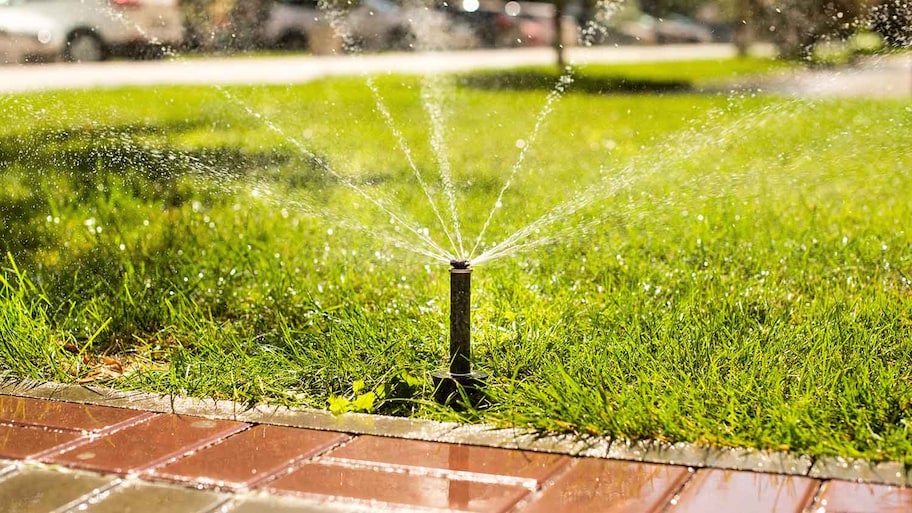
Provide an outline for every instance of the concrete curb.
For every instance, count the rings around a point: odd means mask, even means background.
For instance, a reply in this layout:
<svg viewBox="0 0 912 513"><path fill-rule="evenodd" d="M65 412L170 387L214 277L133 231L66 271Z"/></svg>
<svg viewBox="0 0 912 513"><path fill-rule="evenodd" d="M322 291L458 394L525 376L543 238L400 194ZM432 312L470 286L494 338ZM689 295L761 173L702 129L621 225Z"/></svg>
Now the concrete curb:
<svg viewBox="0 0 912 513"><path fill-rule="evenodd" d="M231 401L198 399L140 392L124 392L105 387L72 385L24 380L0 380L0 394L189 415L357 434L555 453L576 456L623 460L695 467L772 473L897 486L912 486L912 471L901 462L877 462L831 457L817 458L785 452L730 448L709 447L686 443L665 443L657 441L635 441L598 437L545 434L530 430L497 428L486 424L467 425L426 420L353 413L338 415L315 409L291 409L286 407L262 405L249 406Z"/></svg>

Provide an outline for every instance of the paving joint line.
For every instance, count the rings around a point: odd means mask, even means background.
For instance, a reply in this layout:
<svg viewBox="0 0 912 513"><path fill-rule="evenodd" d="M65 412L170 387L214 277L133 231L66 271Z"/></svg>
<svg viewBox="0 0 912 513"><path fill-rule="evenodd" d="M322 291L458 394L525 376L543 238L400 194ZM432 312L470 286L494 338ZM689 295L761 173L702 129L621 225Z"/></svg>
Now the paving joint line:
<svg viewBox="0 0 912 513"><path fill-rule="evenodd" d="M763 451L743 448L709 447L686 443L665 444L654 440L636 441L615 438L543 433L517 428L500 428L485 424L460 424L429 420L354 413L335 415L325 410L299 409L263 404L251 406L225 400L203 399L133 391L125 392L106 387L67 384L8 378L0 381L0 394L61 401L238 421L256 424L278 425L354 434L531 451L581 457L633 461L725 470L747 471L900 486L912 486L912 473L903 462L891 461L883 462L817 457L781 451Z"/></svg>
<svg viewBox="0 0 912 513"><path fill-rule="evenodd" d="M682 495L689 485L690 487L695 479L700 469L688 468L686 477L679 483L668 492L670 492L665 499L664 504L655 510L656 513L669 513L678 503Z"/></svg>
<svg viewBox="0 0 912 513"><path fill-rule="evenodd" d="M53 510L49 513L70 513L76 511L80 511L80 507L86 505L90 505L93 500L104 496L120 488L127 486L129 480L118 476L106 485L92 490Z"/></svg>
<svg viewBox="0 0 912 513"><path fill-rule="evenodd" d="M817 483L817 484L812 495L811 494L811 499L802 511L812 512L816 510L815 506L820 503L821 497L826 481L821 481Z"/></svg>
<svg viewBox="0 0 912 513"><path fill-rule="evenodd" d="M201 451L222 443L235 436L241 435L254 427L251 423L237 431L231 433L221 438L217 438L195 447L183 453L177 454L159 462L155 462L141 469L136 470L127 474L128 478L132 477L146 481L153 482L174 483L173 481L156 475L156 471L163 468L168 465L177 461L191 456ZM205 481L199 481L199 484L205 485L209 489L209 483Z"/></svg>
<svg viewBox="0 0 912 513"><path fill-rule="evenodd" d="M329 456L316 459L312 463L345 468L369 470L414 476L422 476L480 483L519 486L531 491L537 490L540 486L536 478L526 478L515 476L429 467L402 464L398 464L343 458L337 458Z"/></svg>
<svg viewBox="0 0 912 513"><path fill-rule="evenodd" d="M513 507L508 510L508 513L518 513L522 511L528 506L543 496L550 488L558 483L563 477L571 472L580 462L576 459L570 459L570 461L545 479L538 488L533 490L528 494L517 502Z"/></svg>
<svg viewBox="0 0 912 513"><path fill-rule="evenodd" d="M299 470L306 464L317 462L323 455L333 451L349 443L357 437L349 434L347 438L343 439L331 444L327 444L327 446L311 455L300 457L291 462L283 468L275 472L263 479L251 484L252 487L259 491L265 490L268 484L281 479ZM247 492L255 491L252 489L248 489Z"/></svg>
<svg viewBox="0 0 912 513"><path fill-rule="evenodd" d="M407 505L375 499L368 499L344 496L329 496L311 492L283 492L271 495L275 497L293 498L320 504L331 504L338 507L349 508L352 513L367 511L379 513L442 513L440 508L423 506ZM365 507L370 509L360 509Z"/></svg>

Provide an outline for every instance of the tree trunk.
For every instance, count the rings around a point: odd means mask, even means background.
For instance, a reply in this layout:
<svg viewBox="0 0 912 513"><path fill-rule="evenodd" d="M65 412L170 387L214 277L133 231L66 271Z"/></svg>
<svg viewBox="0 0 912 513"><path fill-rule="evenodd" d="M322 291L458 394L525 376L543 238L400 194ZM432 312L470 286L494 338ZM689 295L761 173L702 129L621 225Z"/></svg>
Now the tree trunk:
<svg viewBox="0 0 912 513"><path fill-rule="evenodd" d="M560 0L554 2L555 8L553 21L554 33L554 38L553 45L556 52L557 64L558 70L562 73L566 65L565 60L563 40L564 38L563 29L563 22L564 2Z"/></svg>
<svg viewBox="0 0 912 513"><path fill-rule="evenodd" d="M747 56L748 51L751 41L751 11L749 3L750 0L736 0L735 7L735 24L733 36L733 41L736 47L738 56L743 57Z"/></svg>

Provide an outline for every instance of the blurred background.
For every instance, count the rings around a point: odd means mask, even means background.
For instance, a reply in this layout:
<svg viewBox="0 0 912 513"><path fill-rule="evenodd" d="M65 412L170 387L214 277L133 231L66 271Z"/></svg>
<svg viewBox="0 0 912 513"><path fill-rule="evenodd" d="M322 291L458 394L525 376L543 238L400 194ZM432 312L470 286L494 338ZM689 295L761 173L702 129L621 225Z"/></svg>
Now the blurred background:
<svg viewBox="0 0 912 513"><path fill-rule="evenodd" d="M98 61L112 58L159 59L173 50L186 54L216 54L304 52L320 55L349 52L353 48L366 52L550 46L557 48L577 45L582 40L594 45L647 45L724 42L734 43L742 53L754 43L771 43L782 56L823 62L849 59L854 55L907 44L908 27L904 27L909 4L895 0L575 0L536 2L492 0L457 0L427 3L384 0L25 0L0 0L0 62ZM437 34L433 48L419 48L414 30L428 30ZM332 28L333 16L342 16L353 40L341 41ZM878 13L872 23L870 12Z"/></svg>

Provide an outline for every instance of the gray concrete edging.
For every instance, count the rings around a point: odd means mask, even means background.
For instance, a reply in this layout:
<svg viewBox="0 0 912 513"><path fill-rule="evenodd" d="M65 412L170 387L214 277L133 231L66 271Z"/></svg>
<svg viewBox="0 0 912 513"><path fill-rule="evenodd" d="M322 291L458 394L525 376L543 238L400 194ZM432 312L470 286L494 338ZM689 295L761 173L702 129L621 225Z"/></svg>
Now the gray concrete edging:
<svg viewBox="0 0 912 513"><path fill-rule="evenodd" d="M7 379L0 382L0 394L169 413L368 435L563 454L573 456L646 462L694 467L774 473L899 486L912 486L912 471L901 462L881 462L835 457L814 457L779 451L763 451L741 448L711 447L687 443L668 443L646 440L635 441L602 437L550 434L515 428L500 428L483 424L471 425L368 414L351 413L336 415L324 410L312 409L293 409L281 406L259 405L250 406L227 400L210 400L140 392L126 392L100 386L88 386L24 380Z"/></svg>

